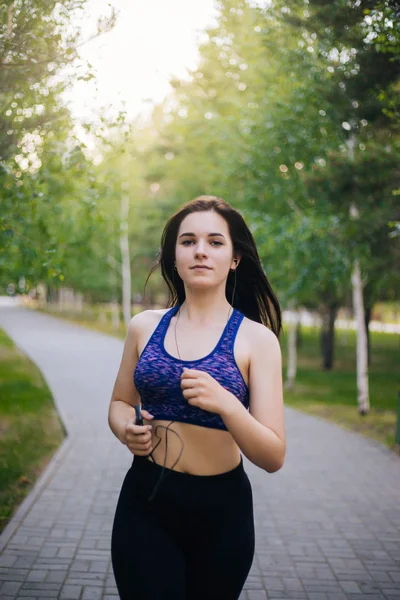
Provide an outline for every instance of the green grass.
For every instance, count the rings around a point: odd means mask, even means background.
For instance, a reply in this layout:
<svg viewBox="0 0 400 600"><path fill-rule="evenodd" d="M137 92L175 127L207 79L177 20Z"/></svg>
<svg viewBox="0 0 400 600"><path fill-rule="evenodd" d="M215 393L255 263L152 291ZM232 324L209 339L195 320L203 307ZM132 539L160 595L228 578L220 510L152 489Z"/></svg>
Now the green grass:
<svg viewBox="0 0 400 600"><path fill-rule="evenodd" d="M53 402L51 394L39 370L27 357L26 358L0 328L0 531L3 530L14 510L28 493L39 476L64 438L65 434Z"/></svg>
<svg viewBox="0 0 400 600"><path fill-rule="evenodd" d="M342 426L382 442L390 448L395 449L395 436L398 396L400 389L400 339L398 335L371 331L371 359L369 367L369 387L371 411L368 415L360 416L357 410L356 349L356 332L348 330L336 330L335 337L334 366L331 371L322 370L319 340L319 329L303 327L298 355L296 382L294 390L285 389L285 403L297 409L334 421ZM286 371L287 336L286 332L281 338L283 356L284 376Z"/></svg>

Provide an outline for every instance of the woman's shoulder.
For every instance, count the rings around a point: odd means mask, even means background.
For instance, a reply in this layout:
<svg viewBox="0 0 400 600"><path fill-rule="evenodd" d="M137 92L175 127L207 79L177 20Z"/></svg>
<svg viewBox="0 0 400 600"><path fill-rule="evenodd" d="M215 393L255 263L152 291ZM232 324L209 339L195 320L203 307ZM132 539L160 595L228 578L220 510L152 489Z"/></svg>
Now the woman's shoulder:
<svg viewBox="0 0 400 600"><path fill-rule="evenodd" d="M128 325L128 332L136 334L145 332L151 327L155 328L161 320L164 315L172 309L169 308L165 309L151 309L142 311L133 316L130 321Z"/></svg>
<svg viewBox="0 0 400 600"><path fill-rule="evenodd" d="M265 325L261 323L252 320L245 316L244 315L243 321L243 325L244 333L251 343L252 348L257 346L262 347L268 346L269 347L279 345L279 340L275 333Z"/></svg>

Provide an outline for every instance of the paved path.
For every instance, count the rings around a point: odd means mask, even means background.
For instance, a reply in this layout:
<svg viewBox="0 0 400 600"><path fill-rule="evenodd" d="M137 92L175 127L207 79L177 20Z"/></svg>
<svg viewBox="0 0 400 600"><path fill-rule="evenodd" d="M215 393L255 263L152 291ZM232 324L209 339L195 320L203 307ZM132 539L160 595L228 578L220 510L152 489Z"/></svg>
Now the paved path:
<svg viewBox="0 0 400 600"><path fill-rule="evenodd" d="M0 538L0 600L61 598L67 600L118 600L110 560L110 539L113 516L122 480L131 462L131 454L114 437L107 425L108 404L122 351L122 341L23 309L2 307L0 311L0 324L41 369L51 389L69 435L32 492L25 500ZM256 557L240 600L292 599L297 600L400 600L400 459L382 446L323 421L286 409L288 452L284 468L271 476L244 459L254 492L256 525Z"/></svg>

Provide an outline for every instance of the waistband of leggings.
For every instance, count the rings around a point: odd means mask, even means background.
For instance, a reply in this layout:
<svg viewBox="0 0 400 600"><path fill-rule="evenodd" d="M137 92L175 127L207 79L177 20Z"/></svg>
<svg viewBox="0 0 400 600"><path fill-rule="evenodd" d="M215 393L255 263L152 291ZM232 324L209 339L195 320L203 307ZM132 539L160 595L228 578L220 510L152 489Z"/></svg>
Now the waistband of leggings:
<svg viewBox="0 0 400 600"><path fill-rule="evenodd" d="M240 461L238 465L229 471L218 474L206 475L199 475L186 473L167 468L162 465L153 462L145 457L135 455L133 461L132 470L142 474L144 478L148 480L157 481L163 472L163 481L161 485L165 488L177 486L194 490L198 490L204 492L205 488L215 489L220 487L224 488L231 483L235 483L241 480L246 474L243 464L243 458L240 454Z"/></svg>

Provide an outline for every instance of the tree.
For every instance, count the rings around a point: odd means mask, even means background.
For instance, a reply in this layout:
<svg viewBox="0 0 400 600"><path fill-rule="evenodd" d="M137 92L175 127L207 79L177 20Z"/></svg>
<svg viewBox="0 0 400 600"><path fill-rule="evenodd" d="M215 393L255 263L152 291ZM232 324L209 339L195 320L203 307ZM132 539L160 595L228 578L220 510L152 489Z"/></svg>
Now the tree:
<svg viewBox="0 0 400 600"><path fill-rule="evenodd" d="M46 218L54 216L57 211L65 216L65 207L58 207L58 194L46 198L43 161L47 160L56 170L68 164L71 146L77 148L77 142L72 133L73 125L67 110L60 101L60 94L75 77L89 78L93 76L88 67L76 65L76 70L69 76L60 77L66 64L74 65L77 58L79 46L86 41L80 39L80 31L72 29L72 19L85 6L85 0L71 0L55 1L31 0L27 3L20 0L6 2L0 9L1 20L0 71L0 101L2 109L0 119L0 184L4 190L0 223L0 280L3 285L20 277L22 271L29 279L35 270L37 278L43 275L43 267L51 265L53 276L59 277L59 269L55 267L62 252L57 239L49 235L47 230L53 230L54 222L46 222ZM100 19L95 37L110 29L115 23L116 13L112 11L108 18ZM58 171L52 171L52 181L48 183L50 188L63 177ZM71 184L64 179L65 192ZM57 191L61 193L62 185Z"/></svg>
<svg viewBox="0 0 400 600"><path fill-rule="evenodd" d="M398 184L399 147L391 121L394 88L400 77L400 59L391 53L381 50L375 39L374 29L392 29L389 20L380 15L378 8L383 6L382 2L343 2L338 0L329 4L329 8L324 0L311 0L306 17L300 18L297 14L290 18L292 23L317 39L316 46L320 55L325 58L331 78L323 90L330 120L342 133L343 139L342 146L331 154L327 168L319 170L320 182L326 184L325 197L332 205L351 235L348 239L349 253L353 259L353 271L351 279L353 287L353 302L357 324L357 379L359 412L365 415L369 410L368 373L368 347L365 323L363 289L368 277L369 263L362 258L368 255L369 241L383 229L388 236L388 223L394 220L398 214L394 205L392 191ZM315 184L315 177L312 172L309 177L309 190L322 191ZM359 238L364 236L364 247L353 238L357 233ZM369 218L374 209L374 220Z"/></svg>

